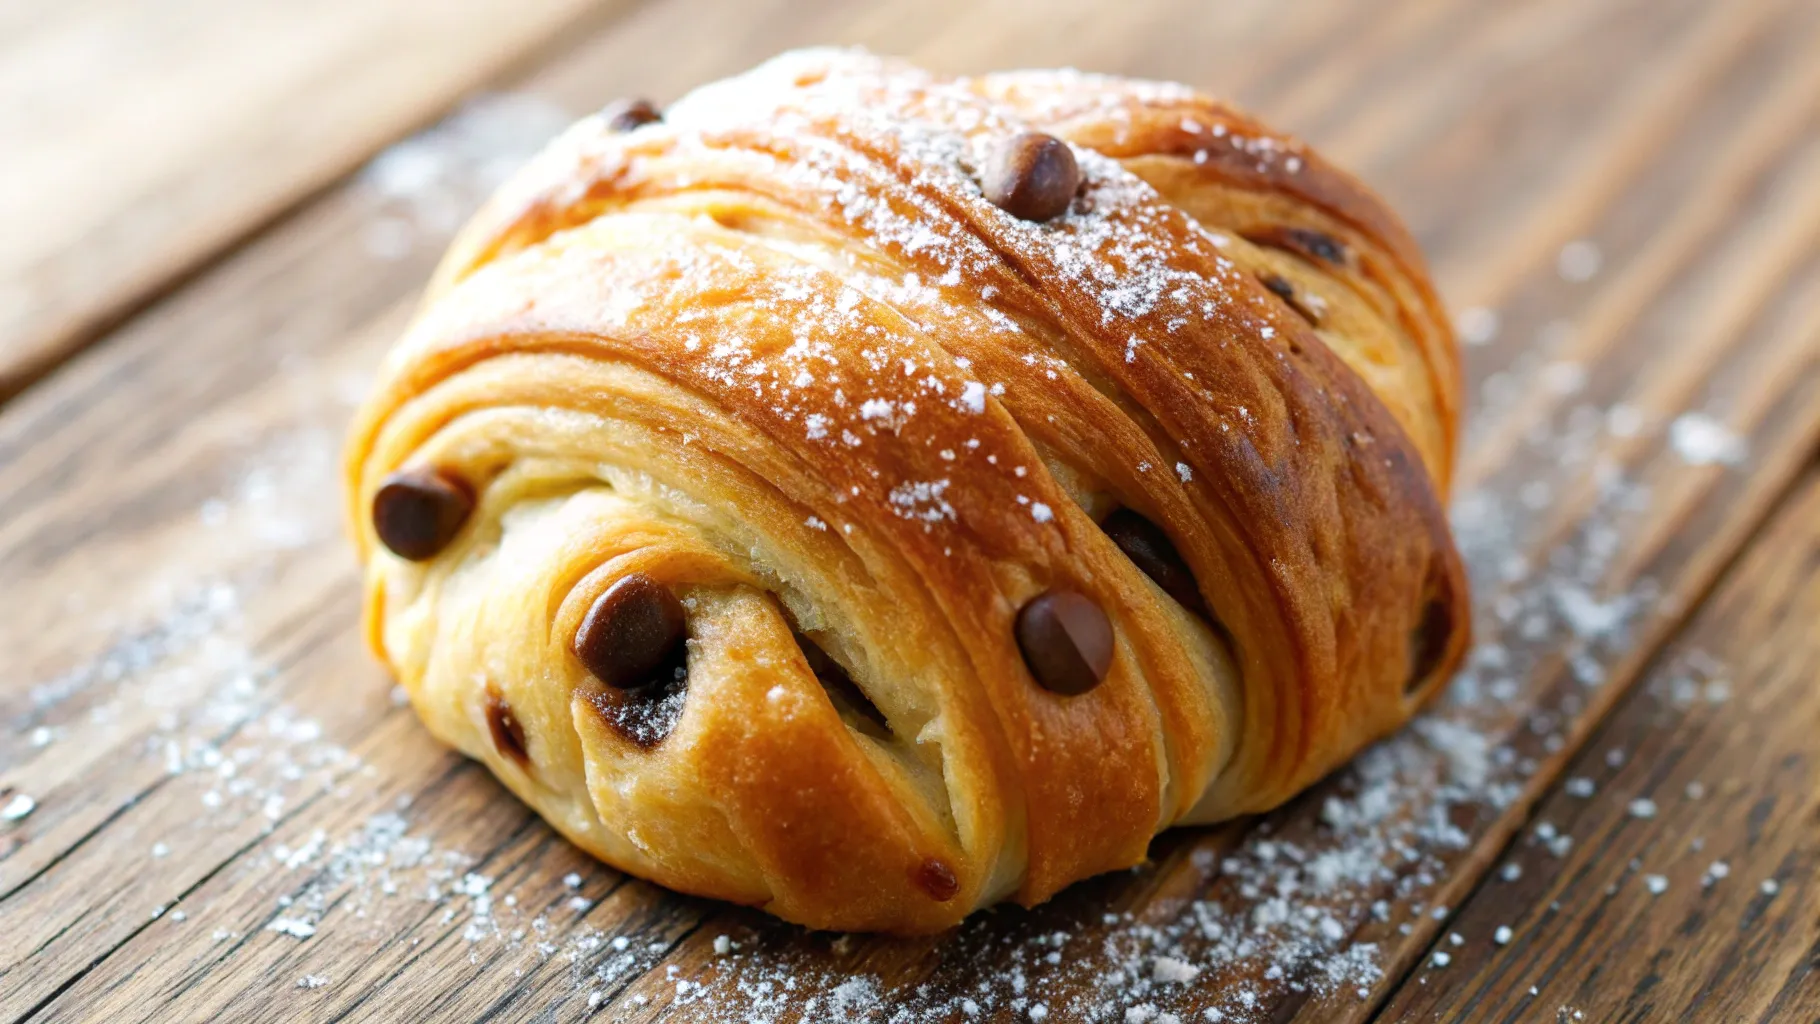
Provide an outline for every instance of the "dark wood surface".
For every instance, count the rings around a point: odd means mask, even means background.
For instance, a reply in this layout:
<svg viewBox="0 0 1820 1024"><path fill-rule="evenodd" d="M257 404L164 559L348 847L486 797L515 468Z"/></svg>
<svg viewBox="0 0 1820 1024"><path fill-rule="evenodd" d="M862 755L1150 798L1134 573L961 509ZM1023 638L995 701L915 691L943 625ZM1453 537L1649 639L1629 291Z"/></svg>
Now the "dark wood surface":
<svg viewBox="0 0 1820 1024"><path fill-rule="evenodd" d="M1495 1019L1648 1019L1699 1004L1753 1019L1814 1019L1820 999L1801 971L1811 958L1812 771L1803 750L1815 656L1813 456L1820 438L1820 62L1820 5L1798 0L1277 3L845 4L657 1L550 16L546 57L440 127L398 146L279 219L268 196L209 239L206 269L122 287L97 255L94 308L144 308L89 346L54 345L58 365L0 409L0 809L29 796L31 812L0 824L0 1020L1111 1020L1454 1019L1473 1004ZM454 223L546 126L623 93L665 99L793 44L862 42L948 70L1059 63L1187 81L1243 103L1361 173L1405 214L1467 330L1471 416L1454 519L1476 583L1478 650L1436 711L1272 816L1159 837L1146 867L1077 885L1043 908L982 913L955 935L916 941L808 934L733 908L676 896L586 861L475 767L434 746L360 646L354 563L336 518L340 432ZM406 102L373 83L370 133L397 132L488 75L478 55ZM1678 666L1693 658L1732 687L1725 701L1677 705ZM1672 848L1685 829L1706 830L1730 874L1702 889L1703 853ZM196 266L196 250L169 241L145 250L156 266ZM215 173L221 149L195 145L191 175ZM358 146L312 172L320 183L343 171ZM1743 894L1773 875L1786 887L1769 901ZM1710 788L1706 803L1674 797L1697 778ZM1639 896L1648 873L1671 879L1660 897ZM1655 819L1630 814L1637 796L1656 800ZM1601 769L1612 745L1633 756Z"/></svg>

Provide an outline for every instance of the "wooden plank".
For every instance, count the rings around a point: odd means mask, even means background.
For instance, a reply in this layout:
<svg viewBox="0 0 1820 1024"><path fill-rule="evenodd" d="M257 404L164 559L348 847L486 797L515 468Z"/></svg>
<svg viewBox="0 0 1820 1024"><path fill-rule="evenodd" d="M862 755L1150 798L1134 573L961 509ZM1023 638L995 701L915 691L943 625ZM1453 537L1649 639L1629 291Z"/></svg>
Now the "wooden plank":
<svg viewBox="0 0 1820 1024"><path fill-rule="evenodd" d="M1820 630L1820 474L1811 466L1802 484L1694 618L1536 808L1535 818L1447 926L1448 938L1438 942L1382 1013L1383 1020L1651 1019L1811 1020L1820 1015L1820 979L1813 970L1820 926L1811 913L1820 854L1812 839L1820 795L1814 787L1813 737L1820 728ZM1565 857L1550 852L1563 836L1573 841Z"/></svg>
<svg viewBox="0 0 1820 1024"><path fill-rule="evenodd" d="M8 227L0 237L0 400L6 399L94 337L99 329L395 139L533 54L579 18L593 22L620 3L589 13L590 0L460 0L452 3L370 0L246 4L229 0L107 0L80 4L27 0L0 13L0 147L0 222Z"/></svg>
<svg viewBox="0 0 1820 1024"><path fill-rule="evenodd" d="M0 830L0 1019L568 1018L594 1008L611 1019L698 1018L730 1005L754 1020L817 1018L902 1001L932 1019L1028 1015L1038 1001L1058 1020L1221 1009L1233 1018L1362 1018L1432 939L1432 903L1460 900L1636 668L1761 518L1820 436L1815 404L1820 174L1809 125L1820 90L1803 55L1820 39L1814 11L1796 3L1734 4L1723 24L1700 2L1392 3L1370 17L1317 5L1231 4L1211 14L1159 1L1102 12L1061 4L1034 20L1022 5L741 5L679 0L648 5L522 84L529 94L577 110L628 91L664 98L800 39L856 38L944 67L1071 62L1196 81L1292 125L1329 123L1334 153L1399 198L1458 300L1499 304L1503 331L1470 354L1477 408L1459 521L1481 600L1480 655L1436 716L1257 826L1169 833L1145 869L1079 885L1044 909L984 914L955 938L912 943L809 935L703 901L678 898L581 860L479 771L437 750L400 708L354 636L354 570L339 533L335 449L352 405L445 237L443 206L472 200L486 148L457 126L408 151L437 169L435 190L386 197L380 172L335 191L153 309L0 413L0 640L17 675L0 685L0 784L37 799L32 814ZM1562 280L1555 252L1581 235L1595 236L1604 266L1590 281ZM1334 856L1374 843L1401 851L1382 875ZM1378 132L1347 130L1357 117L1414 106L1423 111ZM1192 985L1157 979L1159 955L1200 969ZM1478 133L1485 110L1539 149ZM1655 53L1674 54L1671 69L1630 76ZM1553 170L1560 152L1599 186ZM1446 103L1433 96L1462 79L1474 85Z"/></svg>

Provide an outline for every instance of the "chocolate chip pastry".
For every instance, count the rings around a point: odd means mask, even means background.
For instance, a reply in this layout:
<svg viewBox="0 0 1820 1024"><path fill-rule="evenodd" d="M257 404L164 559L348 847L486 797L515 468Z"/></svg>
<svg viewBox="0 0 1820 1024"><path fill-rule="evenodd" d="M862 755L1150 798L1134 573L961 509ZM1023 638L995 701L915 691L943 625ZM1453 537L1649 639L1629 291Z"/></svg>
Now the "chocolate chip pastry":
<svg viewBox="0 0 1820 1024"><path fill-rule="evenodd" d="M1415 246L1379 200L1299 143L1187 88L1061 71L946 78L854 51L808 51L697 91L666 110L622 103L576 125L492 199L455 242L354 427L347 463L353 528L365 565L369 639L434 735L474 757L576 844L628 873L824 928L932 932L1000 899L1035 904L1076 880L1140 861L1158 830L1272 808L1410 717L1448 675L1467 643L1466 583L1443 513L1459 413L1458 355Z"/></svg>

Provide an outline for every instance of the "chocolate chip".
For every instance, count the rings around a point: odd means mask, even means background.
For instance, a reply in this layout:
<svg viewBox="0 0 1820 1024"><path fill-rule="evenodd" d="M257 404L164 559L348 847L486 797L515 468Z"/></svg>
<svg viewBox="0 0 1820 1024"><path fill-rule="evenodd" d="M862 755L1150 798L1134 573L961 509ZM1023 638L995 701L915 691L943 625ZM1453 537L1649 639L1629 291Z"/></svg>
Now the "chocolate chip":
<svg viewBox="0 0 1820 1024"><path fill-rule="evenodd" d="M912 881L933 899L939 902L947 902L958 894L960 887L959 882L951 868L941 859L932 857L924 860L912 871Z"/></svg>
<svg viewBox="0 0 1820 1024"><path fill-rule="evenodd" d="M419 468L394 472L385 478L374 497L372 510L375 528L381 542L398 556L414 561L423 561L434 557L458 534L474 505L472 493L462 481L435 468Z"/></svg>
<svg viewBox="0 0 1820 1024"><path fill-rule="evenodd" d="M987 199L1013 216L1030 221L1045 221L1065 212L1082 183L1082 175L1073 153L1066 143L1050 135L1034 132L1025 132L1006 140L997 147L987 162L982 177L982 188Z"/></svg>
<svg viewBox="0 0 1820 1024"><path fill-rule="evenodd" d="M1277 225L1270 225L1241 231L1242 237L1255 244L1291 253L1311 262L1320 261L1339 266L1348 264L1348 251L1344 243L1325 233L1315 229Z"/></svg>
<svg viewBox="0 0 1820 1024"><path fill-rule="evenodd" d="M1343 243L1324 233L1313 229L1291 227L1284 229L1284 234L1292 241L1292 245L1304 253L1336 265L1345 265L1347 258L1347 253Z"/></svg>
<svg viewBox="0 0 1820 1024"><path fill-rule="evenodd" d="M1264 287L1280 298L1302 317L1311 324L1318 324L1318 318L1314 313L1299 297L1294 286L1286 279L1276 274L1266 274L1258 278Z"/></svg>
<svg viewBox="0 0 1820 1024"><path fill-rule="evenodd" d="M1128 508L1120 508L1107 517L1101 525L1104 532L1136 566L1170 596L1191 612L1203 618L1210 618L1203 596L1190 569L1164 531L1151 521Z"/></svg>
<svg viewBox="0 0 1820 1024"><path fill-rule="evenodd" d="M1028 668L1041 686L1057 694L1076 695L1085 693L1101 683L1111 665L1113 650L1113 636L1110 622L1100 607L1087 597L1069 590L1048 590L1032 599L1018 612L1014 633Z"/></svg>
<svg viewBox="0 0 1820 1024"><path fill-rule="evenodd" d="M486 710L489 729L496 750L518 762L522 767L529 765L528 750L522 726L514 716L509 705L495 685L489 682L486 687Z"/></svg>
<svg viewBox="0 0 1820 1024"><path fill-rule="evenodd" d="M1421 620L1410 635L1411 671L1405 685L1405 693L1410 696L1419 691L1434 673L1447 651L1452 632L1452 613L1448 603L1437 597L1428 600L1424 607Z"/></svg>
<svg viewBox="0 0 1820 1024"><path fill-rule="evenodd" d="M656 671L647 685L627 690L598 687L581 688L581 695L606 724L628 741L644 749L653 748L670 734L681 719L687 695L686 646L679 646L674 656Z"/></svg>
<svg viewBox="0 0 1820 1024"><path fill-rule="evenodd" d="M883 714L851 678L850 674L817 644L806 636L798 633L796 639L812 671L823 686L838 711L850 712L852 717L843 713L843 718L856 719L862 730L881 739L890 735L887 720Z"/></svg>
<svg viewBox="0 0 1820 1024"><path fill-rule="evenodd" d="M652 103L642 98L623 99L610 104L600 112L608 129L615 132L628 132L644 125L662 120L662 115Z"/></svg>
<svg viewBox="0 0 1820 1024"><path fill-rule="evenodd" d="M591 605L575 635L571 649L592 675L608 686L625 691L656 683L659 670L671 662L686 643L686 613L680 601L666 586L645 573L632 573L616 581Z"/></svg>

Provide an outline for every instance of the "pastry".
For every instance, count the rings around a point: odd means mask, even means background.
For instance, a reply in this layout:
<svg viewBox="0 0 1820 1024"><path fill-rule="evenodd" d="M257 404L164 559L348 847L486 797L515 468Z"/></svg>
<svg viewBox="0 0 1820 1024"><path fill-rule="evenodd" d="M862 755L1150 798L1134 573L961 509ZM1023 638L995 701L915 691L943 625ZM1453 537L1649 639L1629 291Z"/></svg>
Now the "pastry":
<svg viewBox="0 0 1820 1024"><path fill-rule="evenodd" d="M1187 88L1057 70L946 78L860 51L795 51L659 109L622 103L578 123L497 194L459 235L358 417L347 453L350 520L364 565L368 638L432 734L476 759L578 846L630 874L822 928L930 932L1001 899L1033 904L1082 878L1139 862L1160 829L1271 809L1409 718L1456 666L1467 642L1466 580L1444 514L1462 390L1452 332L1412 241L1381 201L1301 144Z"/></svg>

